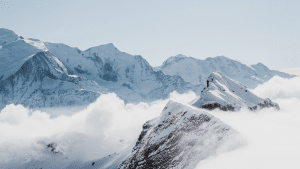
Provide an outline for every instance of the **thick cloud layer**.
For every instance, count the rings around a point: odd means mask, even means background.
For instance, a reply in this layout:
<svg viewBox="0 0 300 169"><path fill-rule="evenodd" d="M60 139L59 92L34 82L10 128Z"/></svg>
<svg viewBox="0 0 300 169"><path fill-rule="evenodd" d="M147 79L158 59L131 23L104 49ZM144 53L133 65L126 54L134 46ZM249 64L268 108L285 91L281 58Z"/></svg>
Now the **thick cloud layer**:
<svg viewBox="0 0 300 169"><path fill-rule="evenodd" d="M244 168L242 169L265 168L279 169L283 168L296 169L300 168L300 164L298 160L300 156L300 84L300 79L299 77L291 79L283 79L279 77L275 77L268 82L256 88L253 92L259 96L269 98L278 103L279 103L281 110L277 111L274 109L265 109L255 112L251 112L247 110L243 110L233 113L229 113L214 111L211 113L238 131L247 139L248 143L245 147L229 152L218 154L217 156L211 157L199 163L197 168L206 169L222 169L227 168L236 169Z"/></svg>
<svg viewBox="0 0 300 169"><path fill-rule="evenodd" d="M253 93L259 96L264 98L277 99L296 98L300 99L300 77L296 77L291 79L285 79L278 76L275 76L269 81L268 82L258 86L257 88L253 90Z"/></svg>
<svg viewBox="0 0 300 169"><path fill-rule="evenodd" d="M167 104L168 100L159 100L151 104L141 103L137 105L130 104L126 104L114 94L106 94L99 97L96 102L91 104L85 109L77 113L70 116L64 115L51 117L50 114L38 111L32 111L27 109L20 105L10 105L4 108L0 114L0 168L10 166L11 168L22 167L30 161L43 161L47 160L53 163L60 164L52 168L63 168L70 162L77 160L88 161L86 160L98 159L104 156L120 151L137 140L137 138L142 130L142 126L146 121L159 116L163 108ZM179 94L175 92L170 95L170 99L180 102L187 103L196 97L195 93ZM47 145L53 142L57 145L55 151L60 152L54 155L51 151L52 148L47 148ZM56 111L52 109L51 112Z"/></svg>
<svg viewBox="0 0 300 169"><path fill-rule="evenodd" d="M107 94L99 97L96 102L90 105L85 109L73 115L58 115L62 111L58 109L54 117L44 112L28 110L22 106L9 105L0 112L0 168L4 168L8 166L11 168L25 168L30 162L39 161L48 161L52 164L58 164L51 168L63 168L69 163L75 160L79 160L86 161L100 158L109 154L120 151L135 142L142 129L143 123L158 116L169 100L160 100L150 104L142 103L136 105L130 104L126 104L114 94ZM283 79L279 77L275 77L268 82L257 87L253 92L259 96L265 98L269 98L278 103L279 103L281 110L269 109L265 109L255 112L251 112L245 109L237 112L228 113L219 111L211 111L211 113L241 133L246 139L248 144L242 148L226 152L222 152L214 156L200 162L197 167L202 169L231 168L300 168L300 164L296 161L300 154L300 84L300 78L287 79ZM196 97L194 93L190 93L181 95L177 93L171 93L171 99L178 102L186 104ZM54 154L46 145L53 142L57 144L55 151L60 153ZM56 112L52 108L51 112Z"/></svg>

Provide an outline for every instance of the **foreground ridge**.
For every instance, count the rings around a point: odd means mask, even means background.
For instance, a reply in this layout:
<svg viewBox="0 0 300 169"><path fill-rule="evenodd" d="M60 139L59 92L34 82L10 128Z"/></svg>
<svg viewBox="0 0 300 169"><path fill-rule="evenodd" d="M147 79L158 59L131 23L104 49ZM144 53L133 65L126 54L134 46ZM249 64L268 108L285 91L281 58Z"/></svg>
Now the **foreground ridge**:
<svg viewBox="0 0 300 169"><path fill-rule="evenodd" d="M216 153L221 146L229 140L234 140L234 137L239 134L229 126L225 124L215 117L204 111L196 110L178 103L171 101L170 100L159 117L147 122L143 125L143 129L135 146L132 151L131 155L119 165L118 169L153 168L161 169L176 168L180 168L185 169L190 168L194 168L198 162Z"/></svg>

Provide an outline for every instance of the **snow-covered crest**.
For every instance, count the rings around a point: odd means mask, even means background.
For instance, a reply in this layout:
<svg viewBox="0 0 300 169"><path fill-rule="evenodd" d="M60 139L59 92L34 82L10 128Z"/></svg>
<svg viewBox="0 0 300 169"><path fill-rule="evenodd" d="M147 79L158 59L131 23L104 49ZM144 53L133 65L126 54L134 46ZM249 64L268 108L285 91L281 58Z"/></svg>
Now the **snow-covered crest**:
<svg viewBox="0 0 300 169"><path fill-rule="evenodd" d="M7 29L1 28L0 29L0 46L4 44L5 44L15 41L20 37L17 35L12 31Z"/></svg>
<svg viewBox="0 0 300 169"><path fill-rule="evenodd" d="M143 168L156 168L160 169L177 168L185 168L189 169L194 168L198 162L216 153L221 146L226 142L235 138L238 134L236 131L213 116L202 110L196 110L178 103L170 101L166 106L159 117L145 123L139 138L129 158L121 163L118 168L122 169Z"/></svg>
<svg viewBox="0 0 300 169"><path fill-rule="evenodd" d="M247 107L252 110L255 110L259 108L270 107L276 107L274 108L279 109L278 103L274 103L269 99L263 99L257 96L250 91L243 85L236 81L231 79L224 75L218 72L214 72L208 77L207 82L207 87L202 91L200 96L191 103L193 105L200 108L205 108L211 110L217 108L227 111L227 110L231 110L231 111L240 109L242 107Z"/></svg>
<svg viewBox="0 0 300 169"><path fill-rule="evenodd" d="M238 61L233 60L224 56L218 56L213 58L209 58L202 60L190 57L180 57L175 56L168 59L160 66L155 68L157 70L162 70L165 74L170 75L179 75L185 80L195 85L202 85L204 88L206 81L207 77L213 72L219 72L229 77L230 78L240 82L249 88L254 88L263 83L269 80L276 75L286 78L291 78L295 76L284 73L278 71L270 70L264 65L261 63L254 65L249 66Z"/></svg>

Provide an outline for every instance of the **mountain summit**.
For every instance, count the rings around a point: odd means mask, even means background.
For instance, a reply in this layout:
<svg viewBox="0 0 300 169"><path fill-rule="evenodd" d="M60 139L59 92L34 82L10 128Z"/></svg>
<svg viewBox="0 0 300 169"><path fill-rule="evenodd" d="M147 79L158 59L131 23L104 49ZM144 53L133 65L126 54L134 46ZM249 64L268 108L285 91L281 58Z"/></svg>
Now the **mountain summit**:
<svg viewBox="0 0 300 169"><path fill-rule="evenodd" d="M250 91L244 86L238 82L233 80L222 74L217 72L213 72L208 78L207 82L207 86L202 92L200 96L191 103L195 107L207 109L212 110L216 108L226 111L231 111L238 110L243 107L247 107L251 110L254 110L267 107L274 107L279 110L279 106L277 103L273 103L270 99L263 99L257 96Z"/></svg>
<svg viewBox="0 0 300 169"><path fill-rule="evenodd" d="M160 70L169 75L179 75L185 80L195 85L201 85L203 89L206 85L206 80L209 75L214 72L219 72L234 80L238 81L243 84L249 88L254 88L263 83L269 80L276 75L285 78L291 78L295 76L289 74L273 70L269 70L266 66L261 63L254 65L248 66L238 61L233 60L224 56L218 56L213 58L209 58L202 60L190 57L179 57L175 56L168 59L160 66L155 68L156 70Z"/></svg>
<svg viewBox="0 0 300 169"><path fill-rule="evenodd" d="M219 149L223 145L229 141L233 141L230 143L236 143L236 136L239 136L239 133L215 117L203 110L196 110L178 103L171 101L166 105L159 117L149 121L143 125L143 129L129 157L119 165L118 169L126 169L149 168L166 169L177 168L192 169L196 167L197 163L206 158L215 154Z"/></svg>

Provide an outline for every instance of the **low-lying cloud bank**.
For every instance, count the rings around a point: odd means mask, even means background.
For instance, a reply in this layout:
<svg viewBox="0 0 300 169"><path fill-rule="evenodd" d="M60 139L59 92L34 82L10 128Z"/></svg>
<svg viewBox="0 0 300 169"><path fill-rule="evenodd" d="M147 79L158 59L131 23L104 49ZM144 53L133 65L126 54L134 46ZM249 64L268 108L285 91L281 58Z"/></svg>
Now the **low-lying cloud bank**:
<svg viewBox="0 0 300 169"><path fill-rule="evenodd" d="M52 166L41 166L44 168L64 168L71 162L76 160L87 161L100 158L107 155L120 151L135 142L142 129L142 125L147 121L158 116L169 100L160 100L150 104L142 103L136 105L130 104L126 104L114 94L106 94L99 97L96 102L90 105L85 109L73 115L60 115L50 116L50 114L39 111L32 111L21 106L10 105L3 109L0 114L0 168L23 168L32 161L47 161L52 164L57 164ZM268 82L257 87L253 92L263 98L269 98L273 101L279 103L281 110L269 109L265 109L255 112L251 112L245 109L235 112L211 111L211 113L241 133L247 140L248 144L242 148L228 152L218 154L200 162L196 168L203 169L232 168L300 168L300 165L297 160L300 155L300 84L300 77L289 79L283 79L279 77L275 77ZM186 104L196 97L194 93L182 94L172 93L170 99L181 103ZM57 144L55 151L60 152L55 155L47 145L53 142Z"/></svg>
<svg viewBox="0 0 300 169"><path fill-rule="evenodd" d="M8 167L13 168L23 167L31 161L50 161L47 163L57 163L57 166L53 166L48 168L63 168L67 166L69 162L77 160L85 161L89 160L98 159L104 156L120 151L135 142L137 138L142 130L142 126L145 122L158 116L169 100L160 100L150 104L142 103L136 105L130 104L126 104L114 94L110 93L99 97L96 102L91 104L85 109L77 113L70 116L64 115L52 117L46 113L38 111L32 111L20 105L8 105L0 112L0 168ZM170 95L171 99L179 102L186 103L197 96L193 93L179 94L175 92ZM53 142L57 144L55 151L60 153L54 154L51 151L52 148L47 148L47 145Z"/></svg>
<svg viewBox="0 0 300 169"><path fill-rule="evenodd" d="M220 154L209 158L199 163L196 169L222 169L226 168L235 169L239 168L248 169L258 168L275 169L287 168L292 169L296 169L300 168L300 164L298 161L298 157L300 157L300 105L300 76L292 79L285 79L278 77L274 77L268 82L257 87L253 92L259 96L265 98L269 98L278 103L279 103L281 110L277 111L273 109L265 109L255 112L251 112L247 110L242 110L238 112L230 113L216 111L210 112L214 115L241 133L248 140L248 145L242 148L232 151Z"/></svg>

